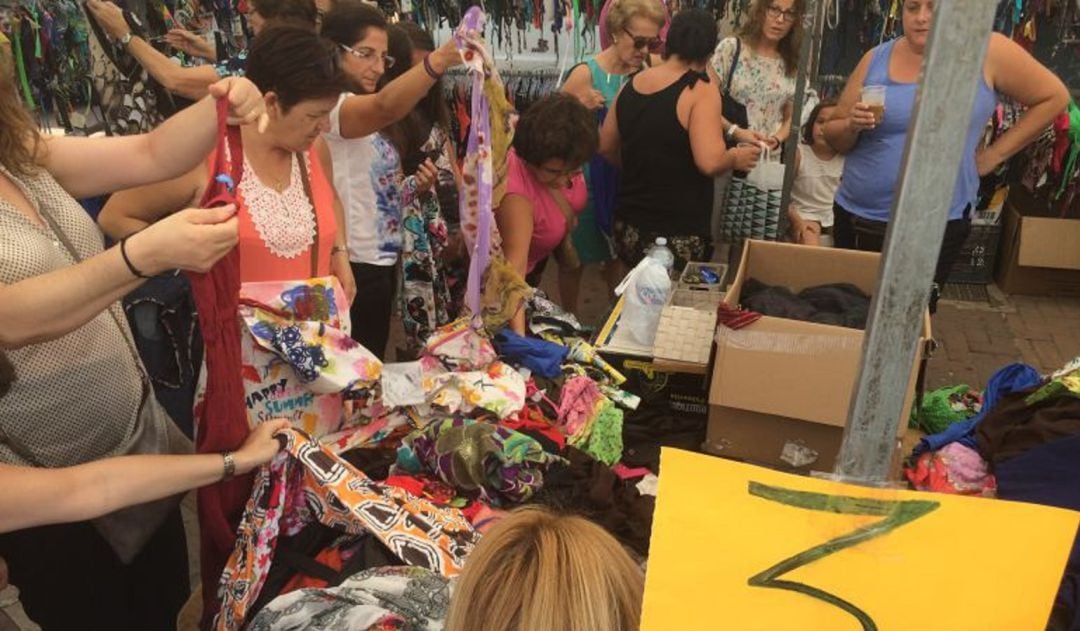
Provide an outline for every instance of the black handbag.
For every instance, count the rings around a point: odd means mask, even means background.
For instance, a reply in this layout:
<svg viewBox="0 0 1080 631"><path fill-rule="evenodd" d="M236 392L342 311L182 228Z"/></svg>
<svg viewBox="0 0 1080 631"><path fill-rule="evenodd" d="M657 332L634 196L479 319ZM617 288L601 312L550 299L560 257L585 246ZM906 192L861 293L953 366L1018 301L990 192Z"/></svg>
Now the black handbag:
<svg viewBox="0 0 1080 631"><path fill-rule="evenodd" d="M736 37L736 50L723 87L722 96L722 115L729 123L737 125L745 130L749 128L748 114L746 106L733 98L730 91L734 74L741 56L741 40ZM736 145L735 140L728 140L725 133L725 141L729 149Z"/></svg>

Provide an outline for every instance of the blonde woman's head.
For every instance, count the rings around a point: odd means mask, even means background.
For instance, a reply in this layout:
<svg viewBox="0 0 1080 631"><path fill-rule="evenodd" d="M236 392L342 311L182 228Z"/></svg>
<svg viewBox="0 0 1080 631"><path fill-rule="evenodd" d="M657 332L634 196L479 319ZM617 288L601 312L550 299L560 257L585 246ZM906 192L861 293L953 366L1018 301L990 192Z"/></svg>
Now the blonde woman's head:
<svg viewBox="0 0 1080 631"><path fill-rule="evenodd" d="M580 517L556 514L546 509L527 507L515 511L491 529L468 558L464 572L454 592L445 631L634 631L638 629L644 583L643 573L614 538L598 526Z"/></svg>
<svg viewBox="0 0 1080 631"><path fill-rule="evenodd" d="M640 67L650 52L655 52L661 44L659 34L666 20L666 13L658 0L612 0L612 4L606 16L605 26L613 41L613 46L620 59L633 67Z"/></svg>

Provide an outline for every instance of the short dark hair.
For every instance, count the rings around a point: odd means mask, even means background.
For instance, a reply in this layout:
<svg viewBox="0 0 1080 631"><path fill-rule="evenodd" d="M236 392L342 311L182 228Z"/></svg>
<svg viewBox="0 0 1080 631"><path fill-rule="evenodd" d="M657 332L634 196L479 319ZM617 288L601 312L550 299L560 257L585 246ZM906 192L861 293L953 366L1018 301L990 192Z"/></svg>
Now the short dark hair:
<svg viewBox="0 0 1080 631"><path fill-rule="evenodd" d="M806 123L802 128L801 140L804 144L813 145L814 141L813 134L813 125L819 115L824 109L837 106L837 102L833 100L825 100L819 102L811 111Z"/></svg>
<svg viewBox="0 0 1080 631"><path fill-rule="evenodd" d="M577 98L563 93L551 93L533 103L521 116L517 124L512 145L519 158L536 167L552 159L559 159L570 165L582 165L597 152L599 142L598 125L596 115L585 107Z"/></svg>
<svg viewBox="0 0 1080 631"><path fill-rule="evenodd" d="M351 46L365 37L369 28L387 29L388 24L384 14L379 9L360 0L336 0L333 6L323 17L321 35L336 44Z"/></svg>
<svg viewBox="0 0 1080 631"><path fill-rule="evenodd" d="M298 26L306 26L314 30L317 20L318 12L314 0L250 0L252 9L258 13L263 19L269 21L289 23Z"/></svg>
<svg viewBox="0 0 1080 631"><path fill-rule="evenodd" d="M346 85L339 63L339 56L334 46L311 31L295 26L276 25L265 30L252 41L247 61L246 77L254 83L263 93L274 91L285 111L302 101L336 96L345 90Z"/></svg>
<svg viewBox="0 0 1080 631"><path fill-rule="evenodd" d="M716 21L711 13L702 9L684 9L673 17L667 35L665 51L665 57L674 55L687 62L702 62L708 60L713 54L717 44L718 34Z"/></svg>

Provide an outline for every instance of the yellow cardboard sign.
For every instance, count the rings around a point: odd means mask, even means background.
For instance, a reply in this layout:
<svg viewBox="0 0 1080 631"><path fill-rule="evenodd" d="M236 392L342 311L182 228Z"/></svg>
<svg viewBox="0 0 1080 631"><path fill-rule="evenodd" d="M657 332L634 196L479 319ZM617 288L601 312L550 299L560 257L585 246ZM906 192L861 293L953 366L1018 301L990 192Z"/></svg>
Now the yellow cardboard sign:
<svg viewBox="0 0 1080 631"><path fill-rule="evenodd" d="M708 456L664 448L646 581L642 631L729 629L743 631L894 631L912 628L955 631L1043 631L1080 521L1080 513L1055 508L996 500L855 486L791 475Z"/></svg>

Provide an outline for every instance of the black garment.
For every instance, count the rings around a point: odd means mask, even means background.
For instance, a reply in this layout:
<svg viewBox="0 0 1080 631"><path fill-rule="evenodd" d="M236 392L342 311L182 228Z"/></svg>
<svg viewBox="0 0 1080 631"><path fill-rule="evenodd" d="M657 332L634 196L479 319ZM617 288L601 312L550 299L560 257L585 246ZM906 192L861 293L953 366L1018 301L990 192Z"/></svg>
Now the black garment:
<svg viewBox="0 0 1080 631"><path fill-rule="evenodd" d="M531 502L551 507L559 510L575 512L591 520L606 530L622 543L643 556L647 556L655 501L654 497L640 494L635 487L636 481L622 481L605 465L597 461L586 453L569 446L561 455L570 461L568 465L554 464L544 473L544 487L532 497Z"/></svg>
<svg viewBox="0 0 1080 631"><path fill-rule="evenodd" d="M879 252L883 250L885 234L888 223L870 220L857 216L847 211L837 203L834 203L834 244L840 248ZM948 221L934 276L934 282L940 286L946 282L954 264L960 253L963 245L971 231L971 221L967 211L964 218Z"/></svg>
<svg viewBox="0 0 1080 631"><path fill-rule="evenodd" d="M167 519L129 566L122 564L106 541L89 522L39 527L0 535L0 556L6 560L10 571L10 582L20 589L20 598L29 617L48 631L97 631L126 630L166 631L176 628L176 617L189 596L188 560L182 519L178 507Z"/></svg>
<svg viewBox="0 0 1080 631"><path fill-rule="evenodd" d="M998 487L997 496L1001 499L1034 503L1074 510L1080 510L1080 455L1080 435L1045 442L994 467ZM1080 537L1074 540L1047 628L1048 631L1080 631Z"/></svg>
<svg viewBox="0 0 1080 631"><path fill-rule="evenodd" d="M1080 435L1080 399L1071 395L1057 396L1028 406L1024 400L1031 395L1028 391L1007 396L993 408L977 426L975 435L979 451L993 467L1041 445L1061 439Z"/></svg>
<svg viewBox="0 0 1080 631"><path fill-rule="evenodd" d="M525 276L525 281L529 286L534 288L539 287L543 277L543 275L550 257L546 257L538 262L537 262L532 271Z"/></svg>
<svg viewBox="0 0 1080 631"><path fill-rule="evenodd" d="M742 290L740 302L747 309L770 316L859 329L865 328L871 298L853 285L841 283L824 285L808 288L796 295L787 288L780 286L769 286L752 278L747 280Z"/></svg>
<svg viewBox="0 0 1080 631"><path fill-rule="evenodd" d="M651 401L644 397L639 409L627 413L624 418L623 429L624 454L622 462L631 467L646 467L655 473L659 472L660 452L662 445L699 453L707 435L707 420L706 416L687 413L677 414L671 411L665 396L659 396Z"/></svg>
<svg viewBox="0 0 1080 631"><path fill-rule="evenodd" d="M389 337L390 322L396 285L395 266L382 266L362 263L350 262L358 293L350 309L351 337L383 361Z"/></svg>
<svg viewBox="0 0 1080 631"><path fill-rule="evenodd" d="M627 83L618 97L616 114L621 145L622 169L620 173L615 215L622 222L635 226L642 231L670 235L710 235L710 221L713 208L714 180L700 172L694 161L688 131L679 121L676 110L678 101L685 89L691 88L700 80L708 82L707 76L693 71L689 71L669 86L653 94L643 95L635 89L633 79Z"/></svg>
<svg viewBox="0 0 1080 631"><path fill-rule="evenodd" d="M154 277L124 297L123 306L140 356L151 380L156 397L175 423L188 438L193 438L193 409L196 387L203 355L203 344L196 314L196 309L189 282L185 275Z"/></svg>

